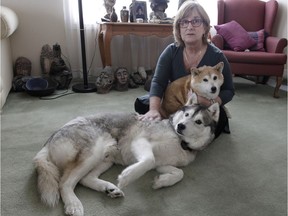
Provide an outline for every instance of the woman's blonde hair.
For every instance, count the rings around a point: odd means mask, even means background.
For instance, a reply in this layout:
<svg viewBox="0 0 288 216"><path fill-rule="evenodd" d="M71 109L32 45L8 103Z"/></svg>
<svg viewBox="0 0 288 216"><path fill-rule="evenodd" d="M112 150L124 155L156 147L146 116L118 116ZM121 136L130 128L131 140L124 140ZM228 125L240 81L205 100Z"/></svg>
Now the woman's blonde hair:
<svg viewBox="0 0 288 216"><path fill-rule="evenodd" d="M180 32L180 26L179 22L184 18L189 16L192 11L195 10L199 13L200 16L203 21L205 32L203 35L202 39L204 44L207 44L208 42L208 37L210 29L210 19L208 15L204 9L198 2L190 0L188 0L183 3L179 9L175 17L173 25L173 33L175 42L177 46L185 46L184 42L181 37Z"/></svg>

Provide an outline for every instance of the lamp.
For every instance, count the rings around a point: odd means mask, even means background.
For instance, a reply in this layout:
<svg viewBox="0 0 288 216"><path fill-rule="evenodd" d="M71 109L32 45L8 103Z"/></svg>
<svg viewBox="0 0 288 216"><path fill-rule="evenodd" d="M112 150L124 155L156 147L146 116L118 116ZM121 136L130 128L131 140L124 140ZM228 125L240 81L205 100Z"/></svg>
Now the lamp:
<svg viewBox="0 0 288 216"><path fill-rule="evenodd" d="M82 0L78 0L79 17L80 29L81 48L82 58L83 75L84 83L82 84L76 84L72 86L72 89L74 92L83 93L95 92L96 90L96 85L92 83L88 83L88 78L86 60L85 41L84 30L83 15L82 4Z"/></svg>

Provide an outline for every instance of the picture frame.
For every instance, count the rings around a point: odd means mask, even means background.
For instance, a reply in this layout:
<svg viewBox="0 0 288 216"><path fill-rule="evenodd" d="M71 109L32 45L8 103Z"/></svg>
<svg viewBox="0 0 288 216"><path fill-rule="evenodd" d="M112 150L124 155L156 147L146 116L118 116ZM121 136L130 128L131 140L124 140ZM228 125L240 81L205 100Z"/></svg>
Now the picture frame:
<svg viewBox="0 0 288 216"><path fill-rule="evenodd" d="M146 1L136 1L133 3L132 12L133 16L133 20L135 23L137 18L142 18L143 20L143 22L147 22L147 8Z"/></svg>

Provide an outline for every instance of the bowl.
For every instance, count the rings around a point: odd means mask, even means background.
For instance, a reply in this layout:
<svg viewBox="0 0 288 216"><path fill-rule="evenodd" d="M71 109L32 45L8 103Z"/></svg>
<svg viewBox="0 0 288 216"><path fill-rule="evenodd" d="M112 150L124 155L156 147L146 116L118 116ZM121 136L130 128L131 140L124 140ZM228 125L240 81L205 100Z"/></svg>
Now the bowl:
<svg viewBox="0 0 288 216"><path fill-rule="evenodd" d="M51 79L47 78L32 78L28 80L25 85L25 89L28 94L32 96L36 96L38 97L51 95L56 89L58 85L57 82Z"/></svg>

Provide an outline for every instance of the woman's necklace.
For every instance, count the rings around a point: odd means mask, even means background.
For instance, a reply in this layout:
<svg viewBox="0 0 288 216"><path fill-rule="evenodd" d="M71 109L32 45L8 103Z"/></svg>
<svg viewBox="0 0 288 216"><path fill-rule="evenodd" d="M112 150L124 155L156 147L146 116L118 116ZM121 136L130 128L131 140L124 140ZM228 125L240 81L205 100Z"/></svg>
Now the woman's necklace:
<svg viewBox="0 0 288 216"><path fill-rule="evenodd" d="M202 52L202 47L200 50L198 54L193 56L191 59L188 54L186 48L184 48L184 54L185 60L188 66L188 70L189 69L193 67L197 67L197 66L199 63ZM191 61L192 58L195 61ZM190 59L190 62L189 60Z"/></svg>

